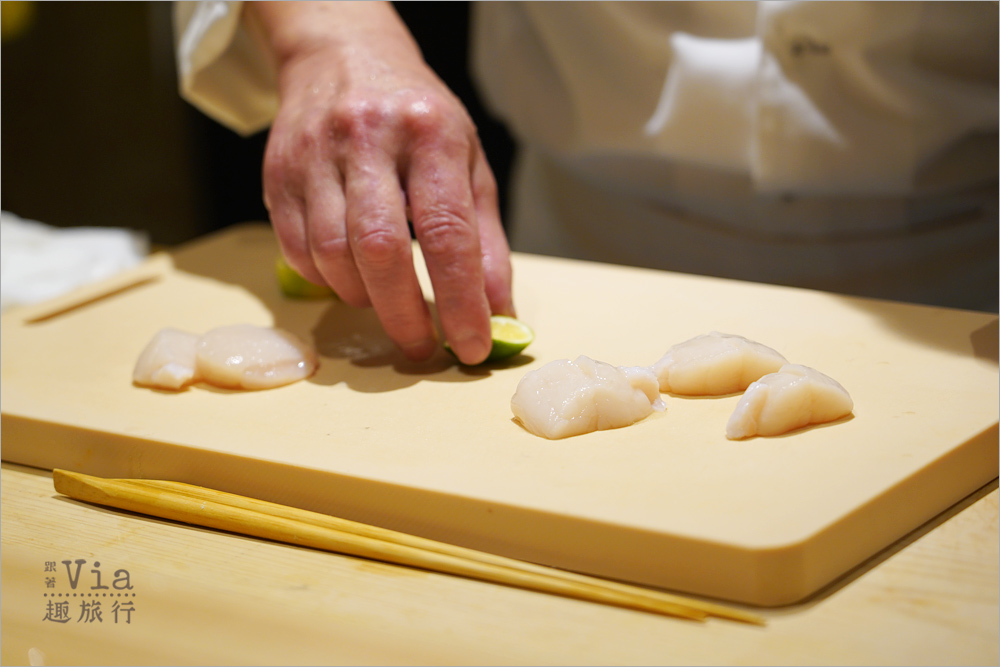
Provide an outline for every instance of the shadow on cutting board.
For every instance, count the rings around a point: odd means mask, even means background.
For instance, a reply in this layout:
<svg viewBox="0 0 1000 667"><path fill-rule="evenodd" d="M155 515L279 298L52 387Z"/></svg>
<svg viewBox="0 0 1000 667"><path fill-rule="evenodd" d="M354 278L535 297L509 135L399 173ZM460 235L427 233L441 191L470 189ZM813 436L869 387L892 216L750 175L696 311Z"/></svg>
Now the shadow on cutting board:
<svg viewBox="0 0 1000 667"><path fill-rule="evenodd" d="M272 229L265 223L248 223L232 227L171 252L175 269L242 288L248 292L272 313L274 326L291 332L314 345L322 358L319 370L308 380L316 384L333 385L343 382L354 390L369 393L393 391L411 386L422 381L463 382L489 377L495 369L521 366L534 360L529 355L519 355L499 364L489 364L471 368L460 365L455 358L441 348L426 362L409 361L386 335L373 310L354 308L334 299L291 299L281 293L276 277L275 264L279 251ZM428 300L428 306L440 330L434 303Z"/></svg>

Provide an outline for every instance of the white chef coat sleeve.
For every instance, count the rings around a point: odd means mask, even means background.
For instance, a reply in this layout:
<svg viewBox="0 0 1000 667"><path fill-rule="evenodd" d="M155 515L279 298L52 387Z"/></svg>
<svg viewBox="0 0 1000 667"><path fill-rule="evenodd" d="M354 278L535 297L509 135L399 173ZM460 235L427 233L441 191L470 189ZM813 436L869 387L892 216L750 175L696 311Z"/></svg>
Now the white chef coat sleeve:
<svg viewBox="0 0 1000 667"><path fill-rule="evenodd" d="M241 2L208 1L176 2L174 8L175 51L181 96L207 115L244 136L265 129L273 120L278 110L278 99L275 68L262 35L246 18Z"/></svg>

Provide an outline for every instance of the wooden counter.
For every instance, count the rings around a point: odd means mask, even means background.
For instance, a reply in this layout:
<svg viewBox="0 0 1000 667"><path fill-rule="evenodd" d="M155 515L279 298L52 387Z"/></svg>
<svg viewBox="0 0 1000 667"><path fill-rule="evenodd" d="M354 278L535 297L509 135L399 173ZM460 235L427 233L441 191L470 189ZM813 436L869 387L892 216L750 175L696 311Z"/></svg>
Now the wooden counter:
<svg viewBox="0 0 1000 667"><path fill-rule="evenodd" d="M996 480L800 605L761 611L770 621L764 628L714 620L703 625L260 541L86 505L56 495L48 471L2 464L2 664L38 664L470 664L996 664L998 660L998 493ZM60 577L58 590L67 589L64 560L84 560L65 624L47 620L47 576ZM91 591L113 593L101 599L101 622L94 620ZM125 569L133 597L116 597L115 580L124 587ZM107 590L94 589L97 569ZM56 573L45 573L46 561L58 564Z"/></svg>

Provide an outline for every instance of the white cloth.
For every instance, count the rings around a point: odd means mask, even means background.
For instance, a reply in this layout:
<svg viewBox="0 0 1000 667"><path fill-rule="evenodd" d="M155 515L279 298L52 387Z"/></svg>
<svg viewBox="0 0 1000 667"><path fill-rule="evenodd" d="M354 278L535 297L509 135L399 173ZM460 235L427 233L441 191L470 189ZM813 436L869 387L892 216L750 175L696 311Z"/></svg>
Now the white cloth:
<svg viewBox="0 0 1000 667"><path fill-rule="evenodd" d="M0 311L11 307L39 302L52 298L85 284L108 277L140 263L148 252L148 239L144 233L126 229L91 227L57 228L35 221L23 219L5 210L0 217Z"/></svg>
<svg viewBox="0 0 1000 667"><path fill-rule="evenodd" d="M513 210L507 222L513 249L965 307L997 309L997 163L998 77L997 4L980 2L640 2L473 2L473 69L488 105L507 123L523 148L515 174ZM258 39L234 17L239 3L206 2L178 11L179 65L184 96L236 130L260 127L278 106L271 71ZM257 66L263 74L242 81Z"/></svg>

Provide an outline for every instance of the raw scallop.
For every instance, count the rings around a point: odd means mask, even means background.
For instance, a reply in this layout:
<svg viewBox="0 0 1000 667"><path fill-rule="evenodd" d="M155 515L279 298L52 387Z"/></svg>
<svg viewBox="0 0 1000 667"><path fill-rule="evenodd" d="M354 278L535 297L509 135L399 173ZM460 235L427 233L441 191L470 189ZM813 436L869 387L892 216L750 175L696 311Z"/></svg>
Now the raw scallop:
<svg viewBox="0 0 1000 667"><path fill-rule="evenodd" d="M843 386L831 378L811 368L795 364L787 364L776 373L767 374L749 386L737 405L727 424L726 434L729 439L741 439L755 435L770 436L779 435L808 425L829 422L850 414L853 409L853 401Z"/></svg>
<svg viewBox="0 0 1000 667"><path fill-rule="evenodd" d="M740 336L715 332L711 332L675 345L652 367L658 379L660 391L683 395L724 395L743 391L752 383L766 374L775 372L788 362L781 354L766 346Z"/></svg>
<svg viewBox="0 0 1000 667"><path fill-rule="evenodd" d="M525 375L519 383L511 402L511 408L515 416L529 432L552 440L594 431L627 426L649 415L655 410L665 409L659 394L656 378L650 368L640 367L621 368L580 355L575 361L557 360Z"/></svg>
<svg viewBox="0 0 1000 667"><path fill-rule="evenodd" d="M226 388L265 389L285 385L308 377L316 370L317 358L315 351L291 333L273 328L242 324L213 329L202 336L197 345L197 368L203 378L209 383Z"/></svg>
<svg viewBox="0 0 1000 667"><path fill-rule="evenodd" d="M199 379L196 366L196 349L200 336L170 328L166 328L158 332L140 354L133 371L133 382L139 385L167 389L177 390Z"/></svg>

